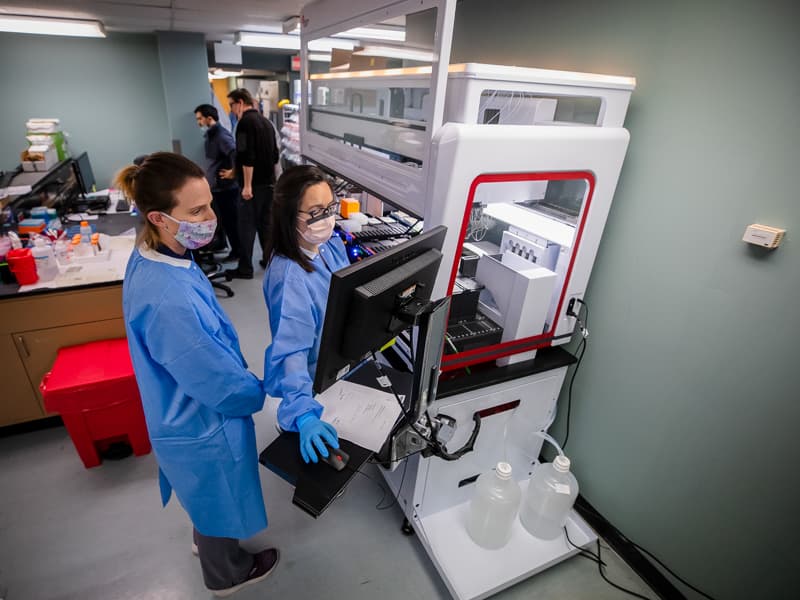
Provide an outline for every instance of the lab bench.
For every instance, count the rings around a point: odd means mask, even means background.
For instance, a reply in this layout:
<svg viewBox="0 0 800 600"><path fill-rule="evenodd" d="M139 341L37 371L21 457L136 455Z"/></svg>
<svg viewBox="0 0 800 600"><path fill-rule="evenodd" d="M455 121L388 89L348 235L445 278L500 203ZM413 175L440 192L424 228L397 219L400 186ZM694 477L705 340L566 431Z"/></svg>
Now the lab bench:
<svg viewBox="0 0 800 600"><path fill-rule="evenodd" d="M48 417L39 390L39 384L44 374L50 370L59 348L103 339L126 337L122 309L122 279L69 287L49 288L20 292L16 284L0 284L0 414L0 427ZM98 231L115 235L138 225L139 219L126 214L100 216L95 223Z"/></svg>

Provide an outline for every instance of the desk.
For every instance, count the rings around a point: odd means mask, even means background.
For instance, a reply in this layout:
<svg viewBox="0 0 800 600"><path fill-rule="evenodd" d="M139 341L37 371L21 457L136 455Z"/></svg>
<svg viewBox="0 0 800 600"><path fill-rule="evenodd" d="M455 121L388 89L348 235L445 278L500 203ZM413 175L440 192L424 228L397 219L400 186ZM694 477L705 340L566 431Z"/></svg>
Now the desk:
<svg viewBox="0 0 800 600"><path fill-rule="evenodd" d="M0 394L0 427L47 417L38 388L42 376L51 368L58 348L98 340L125 336L122 308L122 279L66 288L34 290L20 293L17 284L0 284ZM127 214L102 216L94 223L99 231L114 235L136 226L140 220Z"/></svg>

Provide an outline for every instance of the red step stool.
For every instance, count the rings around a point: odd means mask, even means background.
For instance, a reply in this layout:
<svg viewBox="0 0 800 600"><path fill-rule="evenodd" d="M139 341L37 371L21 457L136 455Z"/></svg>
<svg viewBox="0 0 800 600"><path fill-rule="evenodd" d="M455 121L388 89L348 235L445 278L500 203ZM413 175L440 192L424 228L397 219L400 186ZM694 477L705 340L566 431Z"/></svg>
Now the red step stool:
<svg viewBox="0 0 800 600"><path fill-rule="evenodd" d="M60 413L76 449L86 468L94 467L102 464L98 448L108 447L110 443L127 439L136 456L149 454L151 448L138 388L135 379L126 338L121 338L88 343L59 349L52 370L43 377L40 388L47 410Z"/></svg>

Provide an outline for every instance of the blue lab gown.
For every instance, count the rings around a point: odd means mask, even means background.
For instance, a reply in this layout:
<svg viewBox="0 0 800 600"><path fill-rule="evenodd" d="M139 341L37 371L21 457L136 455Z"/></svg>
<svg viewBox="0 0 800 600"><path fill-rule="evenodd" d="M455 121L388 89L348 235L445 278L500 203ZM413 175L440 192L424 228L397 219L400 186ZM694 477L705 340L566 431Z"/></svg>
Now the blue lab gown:
<svg viewBox="0 0 800 600"><path fill-rule="evenodd" d="M208 536L238 538L249 537L268 526L258 473L258 458L252 414L262 409L265 396L261 381L249 371L240 350L237 334L218 302L207 278L192 260L177 258L143 248L134 250L127 266L123 287L123 308L130 352L154 452L158 461L162 503L166 505L173 489L198 532Z"/></svg>
<svg viewBox="0 0 800 600"><path fill-rule="evenodd" d="M268 394L281 400L278 410L278 422L281 428L288 431L296 431L295 419L304 413L312 412L319 418L322 413L322 406L313 399L312 385L317 363L332 272L336 271L349 265L344 244L335 236L319 247L319 254L311 261L315 272L309 273L292 260L280 255L275 255L270 262L263 281L263 290L268 311L272 342L265 352L264 385Z"/></svg>

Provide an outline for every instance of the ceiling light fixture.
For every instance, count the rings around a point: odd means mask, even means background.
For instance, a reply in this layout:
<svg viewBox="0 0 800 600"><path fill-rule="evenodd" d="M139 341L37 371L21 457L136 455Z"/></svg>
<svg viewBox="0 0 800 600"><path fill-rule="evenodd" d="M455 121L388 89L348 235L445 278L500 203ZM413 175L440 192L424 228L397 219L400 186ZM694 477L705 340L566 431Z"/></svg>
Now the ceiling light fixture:
<svg viewBox="0 0 800 600"><path fill-rule="evenodd" d="M333 34L333 37L342 37L358 39L377 40L382 40L398 42L405 42L406 37L406 33L404 29L393 28L395 29L372 27L358 27L337 34Z"/></svg>
<svg viewBox="0 0 800 600"><path fill-rule="evenodd" d="M301 25L300 18L299 16L293 16L286 20L282 24L282 29L284 34L299 34Z"/></svg>
<svg viewBox="0 0 800 600"><path fill-rule="evenodd" d="M265 48L284 50L300 50L300 39L299 35L273 33L251 32L242 31L237 33L235 37L235 43L241 46ZM309 42L308 49L313 52L330 52L333 48L351 50L355 47L355 42L351 40L327 38L320 38Z"/></svg>
<svg viewBox="0 0 800 600"><path fill-rule="evenodd" d="M64 36L106 38L106 34L101 22L93 20L67 19L14 15L0 15L0 32L6 32Z"/></svg>
<svg viewBox="0 0 800 600"><path fill-rule="evenodd" d="M308 56L309 61L320 62L331 62L331 54L317 53L309 53Z"/></svg>
<svg viewBox="0 0 800 600"><path fill-rule="evenodd" d="M429 51L389 46L376 46L368 45L353 52L354 55L401 59L425 62L432 62L433 58L433 53Z"/></svg>
<svg viewBox="0 0 800 600"><path fill-rule="evenodd" d="M220 68L216 68L209 71L209 80L220 79L226 79L232 77L237 77L242 75L244 71L228 71Z"/></svg>

